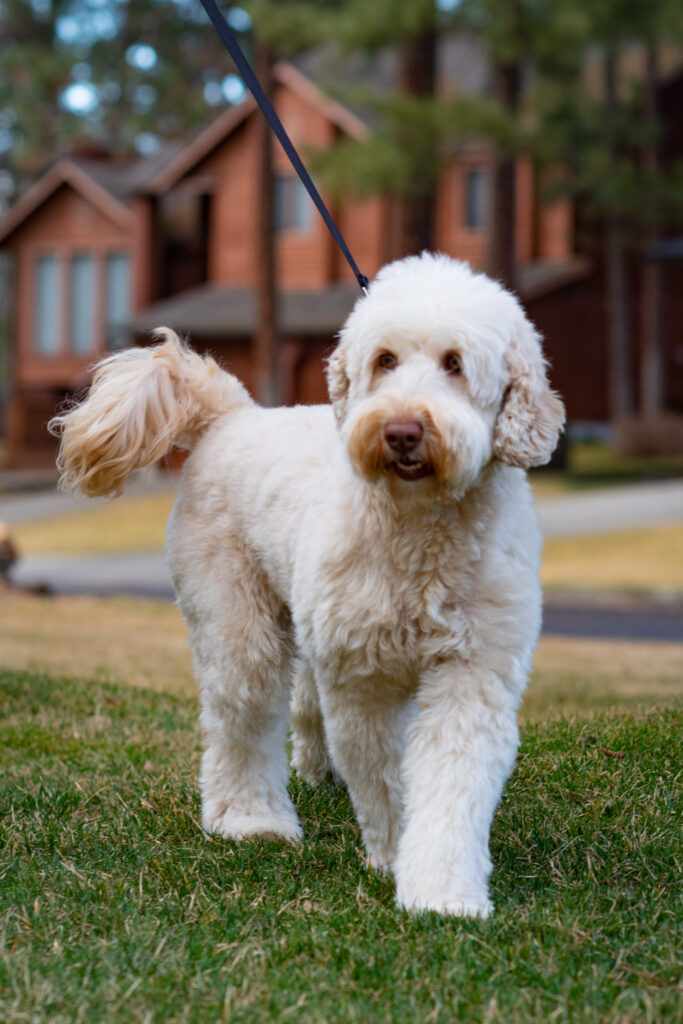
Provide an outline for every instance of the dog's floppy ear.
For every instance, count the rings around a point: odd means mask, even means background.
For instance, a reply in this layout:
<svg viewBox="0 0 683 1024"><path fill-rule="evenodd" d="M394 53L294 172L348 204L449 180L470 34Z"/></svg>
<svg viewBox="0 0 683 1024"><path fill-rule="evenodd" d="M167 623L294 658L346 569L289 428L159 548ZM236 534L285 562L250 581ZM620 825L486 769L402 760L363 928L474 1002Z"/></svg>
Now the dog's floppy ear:
<svg viewBox="0 0 683 1024"><path fill-rule="evenodd" d="M541 465L548 462L556 445L565 420L564 406L560 398L549 386L540 345L540 337L526 318L510 344L506 357L509 375L509 381L494 429L493 454L508 464L524 468Z"/></svg>
<svg viewBox="0 0 683 1024"><path fill-rule="evenodd" d="M350 386L350 381L347 371L347 347L343 336L337 347L329 358L327 364L327 379L329 396L338 422L341 423L345 418Z"/></svg>

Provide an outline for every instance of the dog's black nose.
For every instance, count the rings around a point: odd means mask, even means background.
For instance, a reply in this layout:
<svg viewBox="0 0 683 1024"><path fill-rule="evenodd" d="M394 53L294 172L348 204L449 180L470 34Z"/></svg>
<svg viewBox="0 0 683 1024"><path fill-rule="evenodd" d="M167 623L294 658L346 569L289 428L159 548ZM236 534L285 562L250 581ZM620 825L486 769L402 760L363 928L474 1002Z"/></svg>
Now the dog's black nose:
<svg viewBox="0 0 683 1024"><path fill-rule="evenodd" d="M421 442L424 433L422 424L415 420L393 420L384 425L384 438L389 448L398 453L407 453L415 450Z"/></svg>

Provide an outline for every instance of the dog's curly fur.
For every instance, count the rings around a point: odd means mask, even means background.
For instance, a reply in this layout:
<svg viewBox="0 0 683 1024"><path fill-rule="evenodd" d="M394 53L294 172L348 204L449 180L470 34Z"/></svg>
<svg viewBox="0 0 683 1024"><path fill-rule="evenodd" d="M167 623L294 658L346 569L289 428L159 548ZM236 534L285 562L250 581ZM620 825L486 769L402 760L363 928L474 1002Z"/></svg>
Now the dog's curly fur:
<svg viewBox="0 0 683 1024"><path fill-rule="evenodd" d="M99 365L88 400L54 419L52 428L62 436L60 462L65 484L92 494L118 493L130 471L157 459L174 441L191 448L168 529L167 553L179 601L189 627L202 708L202 819L205 830L235 839L264 834L298 840L302 831L287 791L286 734L290 689L295 768L311 783L335 773L348 785L371 865L393 869L401 906L462 915L488 915L489 825L518 747L516 715L540 629L539 530L523 468L548 461L563 423L563 406L548 386L538 336L512 295L465 264L443 256L425 254L385 266L351 313L327 368L332 406L260 409L236 379L182 345L170 330L159 347L121 352Z"/></svg>

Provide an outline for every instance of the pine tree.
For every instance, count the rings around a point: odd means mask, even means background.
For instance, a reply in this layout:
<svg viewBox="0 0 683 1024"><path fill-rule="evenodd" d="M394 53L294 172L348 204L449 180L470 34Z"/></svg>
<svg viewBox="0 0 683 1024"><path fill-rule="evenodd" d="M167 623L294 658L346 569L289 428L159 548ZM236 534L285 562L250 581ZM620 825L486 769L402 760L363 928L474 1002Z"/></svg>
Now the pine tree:
<svg viewBox="0 0 683 1024"><path fill-rule="evenodd" d="M258 31L281 53L292 54L308 46L331 44L345 55L354 52L374 53L391 45L399 54L398 95L392 100L362 88L353 96L343 95L339 98L375 108L381 125L371 139L361 145L349 139L334 148L334 155L318 154L313 166L333 192L351 191L357 195L383 193L396 199L400 253L430 248L433 237L434 197L438 166L437 139L431 107L435 93L436 69L437 15L433 0L411 0L410 4L392 0L319 0L244 0Z"/></svg>
<svg viewBox="0 0 683 1024"><path fill-rule="evenodd" d="M308 41L332 45L348 56L357 51L372 55L390 47L398 58L397 89L390 94L360 84L339 93L339 98L370 111L374 131L367 140L343 140L328 153L318 155L314 165L331 191L362 196L380 193L394 199L401 232L395 256L433 246L433 224L436 187L445 153L474 136L489 140L494 150L491 238L489 269L494 275L514 285L515 235L515 169L519 154L530 150L531 140L524 82L529 64L542 62L548 69L568 63L565 54L576 49L577 19L550 0L464 0L459 4L436 4L434 0L375 0L370 6L363 0L324 4L295 0L281 5L270 0L254 0L248 5L258 26L271 33L271 13L281 33L289 13L294 23L307 25ZM492 87L488 95L441 96L438 89L438 43L443 33L463 31L486 47L490 56Z"/></svg>
<svg viewBox="0 0 683 1024"><path fill-rule="evenodd" d="M0 127L1 189L10 200L56 158L82 139L107 149L128 154L135 148L146 154L162 139L180 139L211 115L214 101L224 102L220 84L232 68L222 46L199 4L191 0L137 0L109 5L92 0L4 0L0 8ZM68 103L74 89L80 90L80 105Z"/></svg>
<svg viewBox="0 0 683 1024"><path fill-rule="evenodd" d="M608 331L609 415L614 422L631 417L638 407L649 415L663 410L661 283L659 269L654 263L643 266L643 314L639 325L633 321L630 293L629 266L641 254L645 243L654 243L662 224L683 223L683 176L680 169L661 167L658 157L658 142L661 132L656 103L659 55L666 44L682 38L678 6L670 0L654 0L646 5L633 5L627 0L578 0L576 7L585 24L580 66L572 82L566 81L563 96L556 91L539 104L546 133L545 156L570 168L564 185L602 229L604 240ZM635 347L639 327L641 336L641 382L638 390L634 379Z"/></svg>

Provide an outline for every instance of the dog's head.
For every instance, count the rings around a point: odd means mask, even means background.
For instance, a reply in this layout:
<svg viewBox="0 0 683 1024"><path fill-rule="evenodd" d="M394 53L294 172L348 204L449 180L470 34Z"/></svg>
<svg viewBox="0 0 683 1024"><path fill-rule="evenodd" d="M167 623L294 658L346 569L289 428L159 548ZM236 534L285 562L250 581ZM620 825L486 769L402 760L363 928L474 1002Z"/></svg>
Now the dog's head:
<svg viewBox="0 0 683 1024"><path fill-rule="evenodd" d="M328 390L353 466L366 477L388 480L392 486L419 488L424 480L452 494L464 494L493 458L524 469L549 461L564 421L564 406L548 385L540 339L515 297L485 275L474 273L468 265L445 256L426 253L387 265L371 284L368 296L359 300L343 328L339 344L328 363Z"/></svg>

